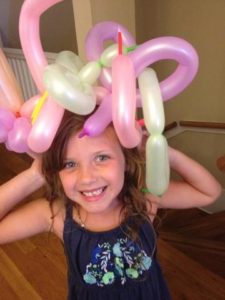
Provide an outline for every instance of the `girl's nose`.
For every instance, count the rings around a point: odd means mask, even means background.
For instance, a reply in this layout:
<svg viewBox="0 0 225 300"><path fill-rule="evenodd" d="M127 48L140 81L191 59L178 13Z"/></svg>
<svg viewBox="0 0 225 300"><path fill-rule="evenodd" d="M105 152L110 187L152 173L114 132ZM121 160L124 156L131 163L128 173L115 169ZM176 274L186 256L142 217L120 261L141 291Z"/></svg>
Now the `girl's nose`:
<svg viewBox="0 0 225 300"><path fill-rule="evenodd" d="M96 169L92 166L82 166L84 167L80 168L79 176L79 180L81 184L90 184L95 182L97 178L97 174Z"/></svg>

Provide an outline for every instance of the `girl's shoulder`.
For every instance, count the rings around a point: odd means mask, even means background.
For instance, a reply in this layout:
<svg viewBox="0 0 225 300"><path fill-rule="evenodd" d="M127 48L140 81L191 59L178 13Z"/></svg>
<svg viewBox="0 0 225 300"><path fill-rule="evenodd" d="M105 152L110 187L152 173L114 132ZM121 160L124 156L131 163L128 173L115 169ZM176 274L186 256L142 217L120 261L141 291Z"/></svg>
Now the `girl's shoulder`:
<svg viewBox="0 0 225 300"><path fill-rule="evenodd" d="M61 199L55 199L52 205L51 212L51 231L57 235L62 241L63 239L63 234L64 222L66 213L66 209L65 202Z"/></svg>

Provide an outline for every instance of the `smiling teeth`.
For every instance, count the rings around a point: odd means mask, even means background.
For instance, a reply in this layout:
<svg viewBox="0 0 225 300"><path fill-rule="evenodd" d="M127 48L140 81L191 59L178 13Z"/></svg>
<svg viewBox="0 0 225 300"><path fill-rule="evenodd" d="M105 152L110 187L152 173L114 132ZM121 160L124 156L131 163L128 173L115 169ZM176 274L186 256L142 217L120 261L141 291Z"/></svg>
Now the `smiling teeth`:
<svg viewBox="0 0 225 300"><path fill-rule="evenodd" d="M89 197L93 196L97 196L101 194L103 190L103 188L101 188L92 192L82 192L85 196Z"/></svg>

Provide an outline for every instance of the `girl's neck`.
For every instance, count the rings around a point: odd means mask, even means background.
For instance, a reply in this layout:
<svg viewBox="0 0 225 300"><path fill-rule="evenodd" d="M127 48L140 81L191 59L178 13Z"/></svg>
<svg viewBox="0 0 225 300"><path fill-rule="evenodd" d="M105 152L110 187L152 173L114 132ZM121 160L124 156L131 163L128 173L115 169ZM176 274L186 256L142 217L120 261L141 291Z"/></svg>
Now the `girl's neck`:
<svg viewBox="0 0 225 300"><path fill-rule="evenodd" d="M73 216L76 221L80 224L80 226L85 228L91 231L105 231L113 229L121 225L122 220L121 205L118 201L118 205L103 213L98 214L86 212L83 208L78 206L74 206L73 212Z"/></svg>

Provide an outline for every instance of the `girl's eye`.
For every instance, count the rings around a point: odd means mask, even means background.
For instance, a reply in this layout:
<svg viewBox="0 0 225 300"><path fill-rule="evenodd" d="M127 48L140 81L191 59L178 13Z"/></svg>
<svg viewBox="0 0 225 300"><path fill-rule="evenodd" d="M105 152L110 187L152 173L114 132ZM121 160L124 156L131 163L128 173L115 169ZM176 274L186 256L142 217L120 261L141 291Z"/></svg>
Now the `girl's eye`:
<svg viewBox="0 0 225 300"><path fill-rule="evenodd" d="M98 162L102 162L108 160L110 157L108 155L102 154L103 155L99 155L96 157L96 161Z"/></svg>
<svg viewBox="0 0 225 300"><path fill-rule="evenodd" d="M72 161L67 161L69 162L65 162L63 166L63 169L70 169L76 167L77 164L76 163Z"/></svg>

